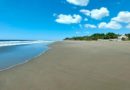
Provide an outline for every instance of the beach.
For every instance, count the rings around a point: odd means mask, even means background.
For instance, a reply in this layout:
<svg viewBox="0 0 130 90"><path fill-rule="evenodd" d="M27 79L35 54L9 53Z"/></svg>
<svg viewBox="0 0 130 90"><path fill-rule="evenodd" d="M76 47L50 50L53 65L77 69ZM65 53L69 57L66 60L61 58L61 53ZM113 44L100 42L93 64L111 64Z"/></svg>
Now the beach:
<svg viewBox="0 0 130 90"><path fill-rule="evenodd" d="M58 42L53 43L55 44L49 45L50 49L42 55L24 64L19 65L13 68L3 71L0 72L0 90L130 90L130 42L128 41L121 41L119 42L115 41L62 41Z"/></svg>

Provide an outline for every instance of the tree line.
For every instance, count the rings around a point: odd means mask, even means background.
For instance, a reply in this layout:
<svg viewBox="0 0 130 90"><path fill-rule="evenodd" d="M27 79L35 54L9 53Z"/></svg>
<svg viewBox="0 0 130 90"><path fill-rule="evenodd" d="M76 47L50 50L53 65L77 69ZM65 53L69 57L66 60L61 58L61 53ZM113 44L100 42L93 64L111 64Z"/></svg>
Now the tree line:
<svg viewBox="0 0 130 90"><path fill-rule="evenodd" d="M105 39L116 39L120 36L122 35L118 34L117 34L110 32L105 34L103 33L96 33L89 36L79 36L68 38L63 39L65 40L92 40ZM130 34L125 34L128 38L130 41ZM123 37L122 40L124 39Z"/></svg>

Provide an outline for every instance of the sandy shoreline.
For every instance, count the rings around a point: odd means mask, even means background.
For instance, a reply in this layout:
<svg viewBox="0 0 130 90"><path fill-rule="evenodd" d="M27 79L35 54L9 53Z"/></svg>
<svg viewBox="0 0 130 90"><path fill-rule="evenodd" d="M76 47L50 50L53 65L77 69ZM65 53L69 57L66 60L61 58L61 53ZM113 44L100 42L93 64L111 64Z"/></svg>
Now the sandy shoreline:
<svg viewBox="0 0 130 90"><path fill-rule="evenodd" d="M130 42L97 42L93 41L89 42L71 41L68 41L64 42L58 42L49 46L52 48L44 54L37 58L27 63L8 70L0 72L0 90L130 90Z"/></svg>

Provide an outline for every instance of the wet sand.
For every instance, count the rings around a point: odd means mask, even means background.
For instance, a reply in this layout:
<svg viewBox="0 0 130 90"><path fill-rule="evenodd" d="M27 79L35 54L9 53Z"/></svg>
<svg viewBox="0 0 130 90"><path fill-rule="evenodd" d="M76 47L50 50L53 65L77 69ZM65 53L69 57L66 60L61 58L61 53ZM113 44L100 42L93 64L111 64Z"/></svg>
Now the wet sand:
<svg viewBox="0 0 130 90"><path fill-rule="evenodd" d="M62 42L58 42L51 45L51 49L49 50L44 54L25 64L17 66L11 69L4 71L0 72L0 90L130 90L130 42L116 42L92 41L88 42L82 41L66 41Z"/></svg>

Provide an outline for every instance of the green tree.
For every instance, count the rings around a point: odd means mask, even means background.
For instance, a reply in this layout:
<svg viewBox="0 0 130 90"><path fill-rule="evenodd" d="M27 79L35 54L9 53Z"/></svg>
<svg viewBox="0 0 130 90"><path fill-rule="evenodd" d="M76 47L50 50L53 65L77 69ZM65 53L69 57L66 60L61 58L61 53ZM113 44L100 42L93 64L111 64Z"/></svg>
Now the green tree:
<svg viewBox="0 0 130 90"><path fill-rule="evenodd" d="M130 41L130 34L126 34L126 35Z"/></svg>
<svg viewBox="0 0 130 90"><path fill-rule="evenodd" d="M118 38L118 35L114 33L108 33L106 34L104 39L114 39Z"/></svg>
<svg viewBox="0 0 130 90"><path fill-rule="evenodd" d="M100 33L96 33L94 34L90 35L92 36L81 36L69 38L64 39L67 40L92 40L105 39L114 39L118 38L119 35L114 33L106 33L108 34ZM129 35L130 37L130 34Z"/></svg>

